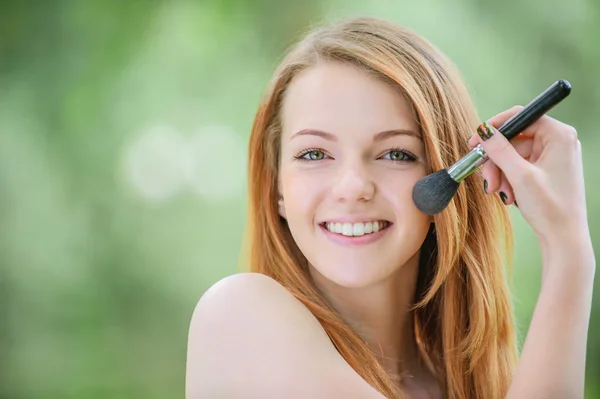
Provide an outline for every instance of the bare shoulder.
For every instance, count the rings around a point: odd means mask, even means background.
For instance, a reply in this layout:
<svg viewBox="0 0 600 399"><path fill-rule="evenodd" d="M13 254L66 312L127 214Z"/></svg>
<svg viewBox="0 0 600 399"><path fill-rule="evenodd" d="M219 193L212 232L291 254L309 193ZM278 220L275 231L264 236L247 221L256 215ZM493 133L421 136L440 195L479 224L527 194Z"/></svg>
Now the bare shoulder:
<svg viewBox="0 0 600 399"><path fill-rule="evenodd" d="M285 318L289 317L293 318L303 316L307 318L306 322L315 322L314 326L319 328L325 334L319 323L305 306L301 303L284 287L280 283L268 276L257 273L239 273L224 278L213 285L201 298L194 312L192 323L201 316L215 312L219 312L219 320L226 323L254 321L256 315L262 312L277 312L281 316ZM241 310L239 309L252 310L251 314L246 314L242 319L237 312L233 318L223 318L222 312ZM277 320L280 325L283 320Z"/></svg>
<svg viewBox="0 0 600 399"><path fill-rule="evenodd" d="M189 333L186 378L186 398L282 397L291 398L309 397L384 398L356 373L338 353L318 321L307 308L286 289L270 277L255 273L241 273L224 278L211 287L200 300L193 314Z"/></svg>

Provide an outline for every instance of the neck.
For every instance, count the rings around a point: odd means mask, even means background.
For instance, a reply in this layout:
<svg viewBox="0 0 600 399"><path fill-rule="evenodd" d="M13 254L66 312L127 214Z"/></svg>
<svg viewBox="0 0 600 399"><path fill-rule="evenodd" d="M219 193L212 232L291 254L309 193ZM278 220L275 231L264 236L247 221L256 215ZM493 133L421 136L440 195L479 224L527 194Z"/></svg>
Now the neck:
<svg viewBox="0 0 600 399"><path fill-rule="evenodd" d="M342 317L372 349L379 359L384 368L392 375L419 374L421 369L419 358L419 353L414 333L414 319L413 314L409 309L414 303L415 293L418 271L418 252L413 258L399 269L396 273L385 280L369 286L354 288L342 287L328 280L317 272L314 268L310 268L315 283L330 303Z"/></svg>

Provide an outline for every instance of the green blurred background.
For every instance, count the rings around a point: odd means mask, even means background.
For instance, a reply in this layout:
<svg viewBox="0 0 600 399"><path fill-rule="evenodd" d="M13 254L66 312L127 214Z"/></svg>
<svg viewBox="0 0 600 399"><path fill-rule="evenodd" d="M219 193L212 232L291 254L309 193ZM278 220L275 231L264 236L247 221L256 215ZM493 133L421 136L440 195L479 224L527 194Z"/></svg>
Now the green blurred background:
<svg viewBox="0 0 600 399"><path fill-rule="evenodd" d="M600 255L600 133L595 121L600 111L600 2L596 0L460 0L385 1L367 0L76 1L0 1L0 398L183 398L188 325L194 306L205 290L220 278L238 271L238 258L245 221L245 192L246 144L259 97L286 48L311 26L352 16L383 16L418 31L454 59L471 89L482 119L514 105L525 104L557 79L569 79L573 85L573 95L550 114L578 128L584 152L589 218L598 259ZM513 208L516 232L515 297L521 336L525 336L539 290L541 264L538 246L532 231ZM600 287L597 282L589 337L586 397L600 398Z"/></svg>

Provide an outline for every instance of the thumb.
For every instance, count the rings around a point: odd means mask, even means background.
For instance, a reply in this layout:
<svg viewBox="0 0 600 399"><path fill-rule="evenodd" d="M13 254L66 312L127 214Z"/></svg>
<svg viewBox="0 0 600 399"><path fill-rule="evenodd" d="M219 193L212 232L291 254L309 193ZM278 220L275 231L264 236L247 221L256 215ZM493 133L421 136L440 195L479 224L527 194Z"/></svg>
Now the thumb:
<svg viewBox="0 0 600 399"><path fill-rule="evenodd" d="M509 181L514 181L525 170L531 167L530 163L521 156L506 137L499 131L487 122L483 122L477 129L478 134L473 136L468 142L474 146L479 144L483 147L491 161L501 169Z"/></svg>

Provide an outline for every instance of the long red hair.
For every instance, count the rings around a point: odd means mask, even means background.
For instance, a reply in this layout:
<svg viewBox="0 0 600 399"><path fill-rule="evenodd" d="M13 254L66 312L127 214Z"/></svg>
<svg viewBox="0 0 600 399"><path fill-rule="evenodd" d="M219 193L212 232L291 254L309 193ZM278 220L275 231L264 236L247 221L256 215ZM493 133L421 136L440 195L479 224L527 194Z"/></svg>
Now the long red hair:
<svg viewBox="0 0 600 399"><path fill-rule="evenodd" d="M245 238L247 270L265 274L280 282L315 315L339 352L361 377L388 398L405 397L401 389L379 363L374 353L334 310L315 287L307 271L307 261L296 245L285 222L278 213L278 164L281 132L280 111L285 92L289 84L301 71L328 60L349 62L393 85L411 102L416 112L424 143L430 171L447 168L469 150L465 141L480 122L465 86L455 68L436 48L412 31L383 20L362 18L347 20L310 32L286 56L277 70L259 106L252 129L249 146L249 192L248 225ZM476 172L464 181L447 209L435 216L435 229L430 230L421 250L420 267L414 308L415 332L419 344L433 365L446 398L501 398L506 394L517 358L517 346L512 307L503 255L512 253L511 225L506 208L497 197L484 195L482 177Z"/></svg>

